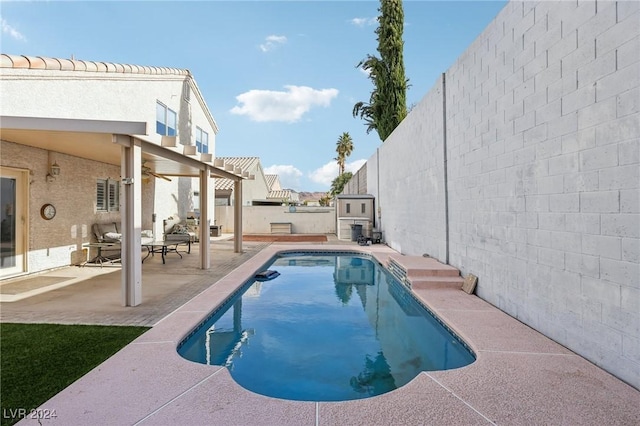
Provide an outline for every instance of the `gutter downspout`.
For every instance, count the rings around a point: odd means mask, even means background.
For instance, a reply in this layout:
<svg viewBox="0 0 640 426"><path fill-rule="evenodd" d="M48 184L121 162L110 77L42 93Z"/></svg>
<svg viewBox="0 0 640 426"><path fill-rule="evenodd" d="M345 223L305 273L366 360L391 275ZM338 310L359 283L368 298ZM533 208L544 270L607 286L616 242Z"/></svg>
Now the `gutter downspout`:
<svg viewBox="0 0 640 426"><path fill-rule="evenodd" d="M377 162L376 166L377 188L377 211L378 219L377 228L381 233L382 231L381 208L380 196L381 192L380 185L380 171L379 150L379 146L376 150L376 162ZM374 204L376 201L374 198Z"/></svg>

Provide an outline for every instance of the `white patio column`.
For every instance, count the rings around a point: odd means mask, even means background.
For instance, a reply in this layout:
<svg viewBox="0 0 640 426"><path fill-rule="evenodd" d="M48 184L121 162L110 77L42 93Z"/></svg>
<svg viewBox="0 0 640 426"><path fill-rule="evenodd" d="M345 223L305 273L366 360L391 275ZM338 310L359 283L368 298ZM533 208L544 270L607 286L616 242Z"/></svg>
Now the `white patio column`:
<svg viewBox="0 0 640 426"><path fill-rule="evenodd" d="M234 181L234 253L242 253L242 179L238 179Z"/></svg>
<svg viewBox="0 0 640 426"><path fill-rule="evenodd" d="M200 259L200 265L201 269L210 269L210 224L208 204L209 186L209 177L210 173L208 169L199 171L200 209L200 225L199 229Z"/></svg>
<svg viewBox="0 0 640 426"><path fill-rule="evenodd" d="M141 256L141 235L142 217L141 186L142 182L141 167L141 142L133 138L129 138L128 145L121 148L121 167L122 183L121 187L122 243L121 261L122 265L121 275L122 285L122 300L124 306L136 306L142 303L141 294L142 277ZM125 145L123 141L124 136L118 136L118 143Z"/></svg>

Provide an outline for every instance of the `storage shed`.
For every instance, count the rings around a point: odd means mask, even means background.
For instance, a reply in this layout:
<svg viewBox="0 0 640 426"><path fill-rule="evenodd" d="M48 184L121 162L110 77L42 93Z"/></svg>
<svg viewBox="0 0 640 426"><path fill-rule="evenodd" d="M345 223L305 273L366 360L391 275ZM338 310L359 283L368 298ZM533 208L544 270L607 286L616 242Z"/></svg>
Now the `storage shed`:
<svg viewBox="0 0 640 426"><path fill-rule="evenodd" d="M337 232L338 239L355 241L354 236L358 236L361 229L361 234L371 238L372 229L375 225L374 216L374 210L375 199L373 195L365 194L341 194L336 196Z"/></svg>

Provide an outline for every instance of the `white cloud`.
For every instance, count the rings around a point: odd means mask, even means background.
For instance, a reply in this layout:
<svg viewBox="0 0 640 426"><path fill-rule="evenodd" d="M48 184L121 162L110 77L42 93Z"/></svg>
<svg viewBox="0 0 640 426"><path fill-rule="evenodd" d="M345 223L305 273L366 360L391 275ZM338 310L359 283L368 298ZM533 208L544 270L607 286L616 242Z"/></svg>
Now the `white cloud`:
<svg viewBox="0 0 640 426"><path fill-rule="evenodd" d="M309 174L310 180L316 183L322 184L327 186L327 188L330 186L332 181L337 177L338 173L338 166L336 162L332 161L315 170Z"/></svg>
<svg viewBox="0 0 640 426"><path fill-rule="evenodd" d="M301 171L292 165L272 165L264 169L264 174L274 174L279 176L280 184L283 189L293 189L299 192L300 188L300 177L304 176Z"/></svg>
<svg viewBox="0 0 640 426"><path fill-rule="evenodd" d="M1 18L0 19L0 23L1 29L3 34L7 34L8 35L12 38L19 41L26 41L26 37L8 23L5 19Z"/></svg>
<svg viewBox="0 0 640 426"><path fill-rule="evenodd" d="M373 25L377 23L377 18L373 17L375 18L355 18L351 19L350 23L358 27L362 27L369 26Z"/></svg>
<svg viewBox="0 0 640 426"><path fill-rule="evenodd" d="M233 114L248 116L252 121L261 122L270 122L274 121L291 123L297 121L314 106L328 107L333 99L340 93L337 89L326 89L318 90L304 86L285 85L286 91L252 90L239 95L235 98L241 105L234 107L229 111Z"/></svg>
<svg viewBox="0 0 640 426"><path fill-rule="evenodd" d="M325 185L330 188L332 182L338 175L338 166L336 161L332 161L328 163L310 173L309 177L313 182ZM363 159L359 159L345 164L345 170L355 174L367 161Z"/></svg>
<svg viewBox="0 0 640 426"><path fill-rule="evenodd" d="M287 40L286 36L270 35L265 38L265 42L259 45L259 47L263 52L267 52L272 50L281 44L286 44Z"/></svg>

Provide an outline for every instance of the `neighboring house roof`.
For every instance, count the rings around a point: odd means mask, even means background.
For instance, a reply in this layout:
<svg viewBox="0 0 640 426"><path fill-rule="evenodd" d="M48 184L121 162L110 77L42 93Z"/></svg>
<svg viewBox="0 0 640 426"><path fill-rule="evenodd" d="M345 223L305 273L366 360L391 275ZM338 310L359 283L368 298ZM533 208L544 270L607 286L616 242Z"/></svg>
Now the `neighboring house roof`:
<svg viewBox="0 0 640 426"><path fill-rule="evenodd" d="M215 190L218 191L232 191L233 187L234 181L230 179L225 179L219 178L215 180Z"/></svg>
<svg viewBox="0 0 640 426"><path fill-rule="evenodd" d="M279 179L279 175L275 174L265 174L266 181L268 186L271 191L278 191L282 189L281 186Z"/></svg>
<svg viewBox="0 0 640 426"><path fill-rule="evenodd" d="M244 170L248 170L259 163L260 160L259 157L217 157L215 158L223 160L225 164L232 164L240 167Z"/></svg>
<svg viewBox="0 0 640 426"><path fill-rule="evenodd" d="M231 164L239 167L243 170L247 171L252 170L252 168L259 164L259 157L216 157L216 159L224 160L224 164ZM230 179L215 179L215 190L223 191L224 190L233 190L234 186L234 181Z"/></svg>
<svg viewBox="0 0 640 426"><path fill-rule="evenodd" d="M298 193L294 191L290 190L286 189L288 190L282 190L272 191L268 194L267 199L287 200L290 201L297 201L299 200Z"/></svg>
<svg viewBox="0 0 640 426"><path fill-rule="evenodd" d="M225 165L231 164L240 167L244 170L253 170L258 174L264 176L266 185L269 191L266 196L266 200L276 200L280 201L284 200L296 202L300 200L297 192L290 190L282 190L278 174L264 174L260 165L260 161L259 157L217 157L218 160L223 160ZM215 179L215 189L220 197L229 197L234 189L234 182L230 179ZM265 200L265 198L258 198L261 200Z"/></svg>
<svg viewBox="0 0 640 426"><path fill-rule="evenodd" d="M84 73L92 72L99 73L122 74L169 75L178 75L185 76L190 82L193 90L203 110L207 115L213 129L217 133L219 129L191 73L188 69L182 69L166 67L145 66L107 62L90 61L71 59L66 59L36 56L0 54L0 68L26 69L64 71L76 71Z"/></svg>

